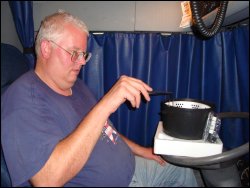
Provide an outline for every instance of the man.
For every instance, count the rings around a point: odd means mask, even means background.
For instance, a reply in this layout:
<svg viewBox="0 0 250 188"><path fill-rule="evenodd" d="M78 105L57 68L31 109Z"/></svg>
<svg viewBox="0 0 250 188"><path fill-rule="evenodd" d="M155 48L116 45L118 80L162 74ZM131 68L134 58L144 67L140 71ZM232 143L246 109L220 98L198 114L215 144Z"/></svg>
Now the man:
<svg viewBox="0 0 250 188"><path fill-rule="evenodd" d="M190 169L182 168L168 164L159 156L153 154L152 149L139 146L121 135L119 135L108 118L123 103L128 100L134 108L139 108L142 95L148 102L150 98L148 92L153 90L150 86L140 80L123 75L98 103L91 93L81 80L77 78L81 68L90 58L91 54L87 52L88 29L82 21L63 11L60 11L43 19L36 41L37 62L35 70L29 71L12 84L2 97L2 141L3 149L13 186L94 186L197 186L193 173Z"/></svg>

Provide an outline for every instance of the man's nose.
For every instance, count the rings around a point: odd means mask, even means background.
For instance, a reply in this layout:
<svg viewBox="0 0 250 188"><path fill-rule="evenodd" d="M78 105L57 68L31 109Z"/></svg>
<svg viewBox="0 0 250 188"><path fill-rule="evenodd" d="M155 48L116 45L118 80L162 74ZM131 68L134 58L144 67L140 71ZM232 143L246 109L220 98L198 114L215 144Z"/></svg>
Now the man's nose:
<svg viewBox="0 0 250 188"><path fill-rule="evenodd" d="M83 57L81 60L77 61L77 64L84 65L86 65L86 61Z"/></svg>

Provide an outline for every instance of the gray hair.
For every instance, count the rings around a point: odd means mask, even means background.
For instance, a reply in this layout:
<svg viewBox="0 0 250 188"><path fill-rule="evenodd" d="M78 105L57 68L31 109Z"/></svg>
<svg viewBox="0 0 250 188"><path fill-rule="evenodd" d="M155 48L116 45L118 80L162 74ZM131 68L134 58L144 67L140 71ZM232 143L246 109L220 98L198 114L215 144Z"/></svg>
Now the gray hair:
<svg viewBox="0 0 250 188"><path fill-rule="evenodd" d="M64 25L68 23L74 24L75 26L79 28L88 35L89 35L89 32L87 27L85 23L77 17L74 16L69 13L65 12L65 11L60 9L60 10L57 12L44 18L44 19L41 23L38 34L37 33L35 48L36 54L39 55L40 53L40 49L41 41L45 39L48 40L58 41L56 40L61 36L64 29Z"/></svg>

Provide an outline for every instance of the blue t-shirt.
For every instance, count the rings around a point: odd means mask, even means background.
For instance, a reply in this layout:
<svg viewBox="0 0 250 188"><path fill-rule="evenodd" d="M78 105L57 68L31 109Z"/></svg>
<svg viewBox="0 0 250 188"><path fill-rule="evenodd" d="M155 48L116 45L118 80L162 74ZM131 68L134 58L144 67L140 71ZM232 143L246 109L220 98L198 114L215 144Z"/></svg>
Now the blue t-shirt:
<svg viewBox="0 0 250 188"><path fill-rule="evenodd" d="M72 88L73 96L64 96L55 92L46 85L32 70L28 72L15 81L2 96L1 107L1 133L2 145L5 158L11 178L13 186L19 186L30 185L28 180L38 172L45 164L58 142L63 139L77 127L79 123L96 103L96 100L84 83L79 78ZM102 133L93 150L87 162L81 170L75 177L65 184L65 186L128 186L133 176L135 165L135 161L134 156L127 145L118 135L110 121L103 127Z"/></svg>

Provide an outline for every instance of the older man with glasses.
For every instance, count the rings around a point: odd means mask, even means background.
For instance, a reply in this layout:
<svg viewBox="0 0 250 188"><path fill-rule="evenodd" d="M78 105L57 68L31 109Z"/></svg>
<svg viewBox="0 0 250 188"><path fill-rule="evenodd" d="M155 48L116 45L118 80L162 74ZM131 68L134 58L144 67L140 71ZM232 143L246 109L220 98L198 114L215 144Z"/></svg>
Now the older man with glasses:
<svg viewBox="0 0 250 188"><path fill-rule="evenodd" d="M139 108L142 95L148 102L150 98L148 92L153 90L150 86L140 80L123 75L106 94L98 102L94 97L85 84L78 77L81 68L91 58L91 53L87 52L88 29L82 21L68 13L60 11L43 19L36 40L36 47L37 61L35 70L30 70L9 87L2 97L1 119L2 127L2 142L3 150L13 186L113 186L197 186L192 170L167 164L161 157L153 154L151 148L144 148L122 136L115 129L108 117L123 103L128 100L134 108Z"/></svg>

